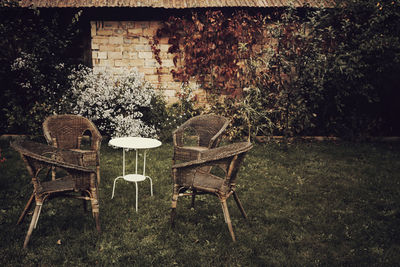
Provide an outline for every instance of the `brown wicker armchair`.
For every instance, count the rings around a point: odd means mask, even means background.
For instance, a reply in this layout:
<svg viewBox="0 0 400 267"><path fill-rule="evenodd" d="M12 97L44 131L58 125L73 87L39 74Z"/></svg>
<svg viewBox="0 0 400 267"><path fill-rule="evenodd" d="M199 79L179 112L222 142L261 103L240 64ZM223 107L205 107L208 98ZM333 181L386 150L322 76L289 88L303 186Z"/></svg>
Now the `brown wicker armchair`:
<svg viewBox="0 0 400 267"><path fill-rule="evenodd" d="M198 159L203 151L217 146L221 140L222 134L229 124L229 120L224 117L212 114L208 114L206 115L199 115L188 120L173 132L173 142L174 146L173 163L174 164L178 161L186 161ZM189 139L194 136L197 142L193 145L188 144Z"/></svg>
<svg viewBox="0 0 400 267"><path fill-rule="evenodd" d="M83 154L83 166L96 166L97 183L100 184L100 149L102 137L94 124L88 119L78 115L54 115L46 118L42 125L45 138L49 144L55 147L75 150L75 151ZM90 148L85 150L81 148L83 135L89 132L91 136L91 141ZM54 178L54 170L53 172L53 180Z"/></svg>
<svg viewBox="0 0 400 267"><path fill-rule="evenodd" d="M221 202L225 220L227 224L233 241L235 241L235 238L226 201L232 194L236 203L244 218L248 218L235 191L235 181L240 165L243 160L246 153L252 148L252 144L247 142L242 142L207 150L201 154L200 159L176 164L172 166L174 183L172 201L171 222L174 227L174 220L176 212L178 197L187 195L192 196L192 206L194 203L194 196L197 194L212 194L217 196ZM219 167L225 172L224 178L213 174L213 167Z"/></svg>
<svg viewBox="0 0 400 267"><path fill-rule="evenodd" d="M60 149L44 144L28 141L19 141L12 142L11 147L18 151L26 164L28 171L32 178L33 192L16 224L21 224L35 197L35 207L32 218L24 243L23 247L26 248L33 230L37 225L42 206L45 200L51 197L58 196L68 196L91 201L92 211L96 223L96 227L99 232L101 231L99 219L99 204L97 192L96 171L82 166L83 159L83 154L68 150ZM54 180L44 181L44 179L49 173L53 167L57 167L65 176ZM81 195L71 194L75 192L81 192Z"/></svg>

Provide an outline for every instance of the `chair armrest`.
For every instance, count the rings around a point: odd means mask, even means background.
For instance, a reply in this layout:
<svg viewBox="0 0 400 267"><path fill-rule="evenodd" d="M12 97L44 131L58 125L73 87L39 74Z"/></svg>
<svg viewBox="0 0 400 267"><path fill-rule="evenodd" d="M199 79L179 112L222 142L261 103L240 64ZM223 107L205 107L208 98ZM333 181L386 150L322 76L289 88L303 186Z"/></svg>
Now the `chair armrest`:
<svg viewBox="0 0 400 267"><path fill-rule="evenodd" d="M24 156L31 158L43 165L53 166L61 168L69 171L96 172L89 168L84 167L80 164L82 161L82 153L76 152L69 150L56 148L49 145L28 141L23 140L23 141L18 140L11 143L11 147L16 150Z"/></svg>
<svg viewBox="0 0 400 267"><path fill-rule="evenodd" d="M239 142L241 143L236 143L220 147L209 149L201 153L200 159L185 162L172 165L172 169L177 169L190 167L194 167L200 165L204 165L213 161L217 161L231 157L248 151L252 148L252 144L248 142Z"/></svg>

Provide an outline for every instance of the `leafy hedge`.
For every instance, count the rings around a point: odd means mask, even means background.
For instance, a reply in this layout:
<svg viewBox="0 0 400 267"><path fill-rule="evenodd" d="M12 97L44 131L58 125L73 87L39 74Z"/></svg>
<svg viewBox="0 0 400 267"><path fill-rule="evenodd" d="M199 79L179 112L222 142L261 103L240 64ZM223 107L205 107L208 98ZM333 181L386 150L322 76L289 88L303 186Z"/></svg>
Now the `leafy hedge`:
<svg viewBox="0 0 400 267"><path fill-rule="evenodd" d="M398 1L383 2L374 0L363 1L346 0L338 1L336 8L316 9L309 8L297 9L290 7L269 11L263 14L254 14L242 10L231 13L218 10L199 11L185 17L171 17L155 35L153 45L153 50L159 60L157 45L162 37L168 36L171 47L169 52L175 55L174 60L176 68L173 72L175 78L187 83L194 77L209 94L213 110L232 118L236 127L232 135L281 134L287 136L309 134L337 135L350 138L368 135L391 134L400 134L400 128L393 114L400 111L395 101L400 95L397 88L400 65L400 5ZM227 95L221 100L220 93Z"/></svg>
<svg viewBox="0 0 400 267"><path fill-rule="evenodd" d="M1 90L0 105L1 109L0 116L0 133L37 133L44 118L52 112L54 106L59 100L67 87L67 78L72 60L69 56L71 45L79 34L78 25L80 12L64 15L57 11L44 14L35 9L23 9L18 7L15 1L0 1L0 84Z"/></svg>

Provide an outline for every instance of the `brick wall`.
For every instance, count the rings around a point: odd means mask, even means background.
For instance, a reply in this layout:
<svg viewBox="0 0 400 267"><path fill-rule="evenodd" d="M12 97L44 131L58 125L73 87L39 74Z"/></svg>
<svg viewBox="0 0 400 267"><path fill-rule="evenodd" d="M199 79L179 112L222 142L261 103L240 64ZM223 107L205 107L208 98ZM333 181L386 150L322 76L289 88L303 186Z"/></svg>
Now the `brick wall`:
<svg viewBox="0 0 400 267"><path fill-rule="evenodd" d="M93 68L98 71L110 70L117 74L122 72L126 69L136 67L141 72L145 74L145 79L153 84L154 88L162 90L168 102L171 103L176 101L176 91L180 89L180 83L174 81L170 72L174 66L172 59L173 55L167 53L169 47L167 39L161 39L160 44L162 64L158 74L156 69L160 66L154 58L149 42L152 38L160 24L158 21L91 21L91 40L92 60Z"/></svg>

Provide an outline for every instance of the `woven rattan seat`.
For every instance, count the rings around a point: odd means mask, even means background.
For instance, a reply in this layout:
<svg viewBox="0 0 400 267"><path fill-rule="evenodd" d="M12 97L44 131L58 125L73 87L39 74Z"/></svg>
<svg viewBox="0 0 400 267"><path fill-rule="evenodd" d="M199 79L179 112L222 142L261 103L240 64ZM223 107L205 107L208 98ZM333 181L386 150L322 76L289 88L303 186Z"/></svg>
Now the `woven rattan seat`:
<svg viewBox="0 0 400 267"><path fill-rule="evenodd" d="M64 177L53 181L43 182L40 183L37 188L36 191L37 194L43 194L47 192L58 193L56 192L73 191L74 189L74 181L68 177Z"/></svg>
<svg viewBox="0 0 400 267"><path fill-rule="evenodd" d="M247 217L245 212L235 191L235 181L240 165L243 160L245 155L252 147L251 143L245 142L241 142L207 150L202 152L198 159L190 161L179 163L172 166L174 183L172 201L171 222L173 226L176 212L178 197L187 195L192 196L192 204L193 208L196 194L212 194L218 197L222 205L225 221L227 224L232 238L235 242L235 238L227 206L227 200L232 194L244 218ZM223 175L213 174L213 168L219 168L223 170Z"/></svg>
<svg viewBox="0 0 400 267"><path fill-rule="evenodd" d="M43 129L44 135L49 145L60 148L70 149L83 154L82 161L83 159L82 166L96 166L97 183L100 184L100 149L102 137L94 124L88 119L78 115L72 115L66 114L64 115L55 115L47 117L43 124ZM90 133L91 139L90 149L81 149L82 139L85 133ZM53 173L53 180L54 178L54 171Z"/></svg>
<svg viewBox="0 0 400 267"><path fill-rule="evenodd" d="M11 143L11 147L18 151L26 164L28 171L32 178L33 192L20 217L17 224L22 222L30 207L34 199L36 204L31 221L24 243L24 248L26 248L33 230L36 226L38 221L41 209L45 200L52 196L68 196L91 201L92 212L96 222L96 228L100 233L99 210L99 206L97 194L97 190L96 170L82 166L83 158L82 153L56 148L49 145L23 140L18 140ZM52 180L48 175L53 168L61 171L64 177Z"/></svg>
<svg viewBox="0 0 400 267"><path fill-rule="evenodd" d="M198 159L201 153L207 150L207 149L216 147L220 142L223 133L229 124L229 120L224 117L213 114L209 114L205 115L200 115L192 118L187 121L178 128L173 133L174 152L173 159L173 164L179 161L186 161ZM194 144L188 144L190 139L194 137L195 139Z"/></svg>

